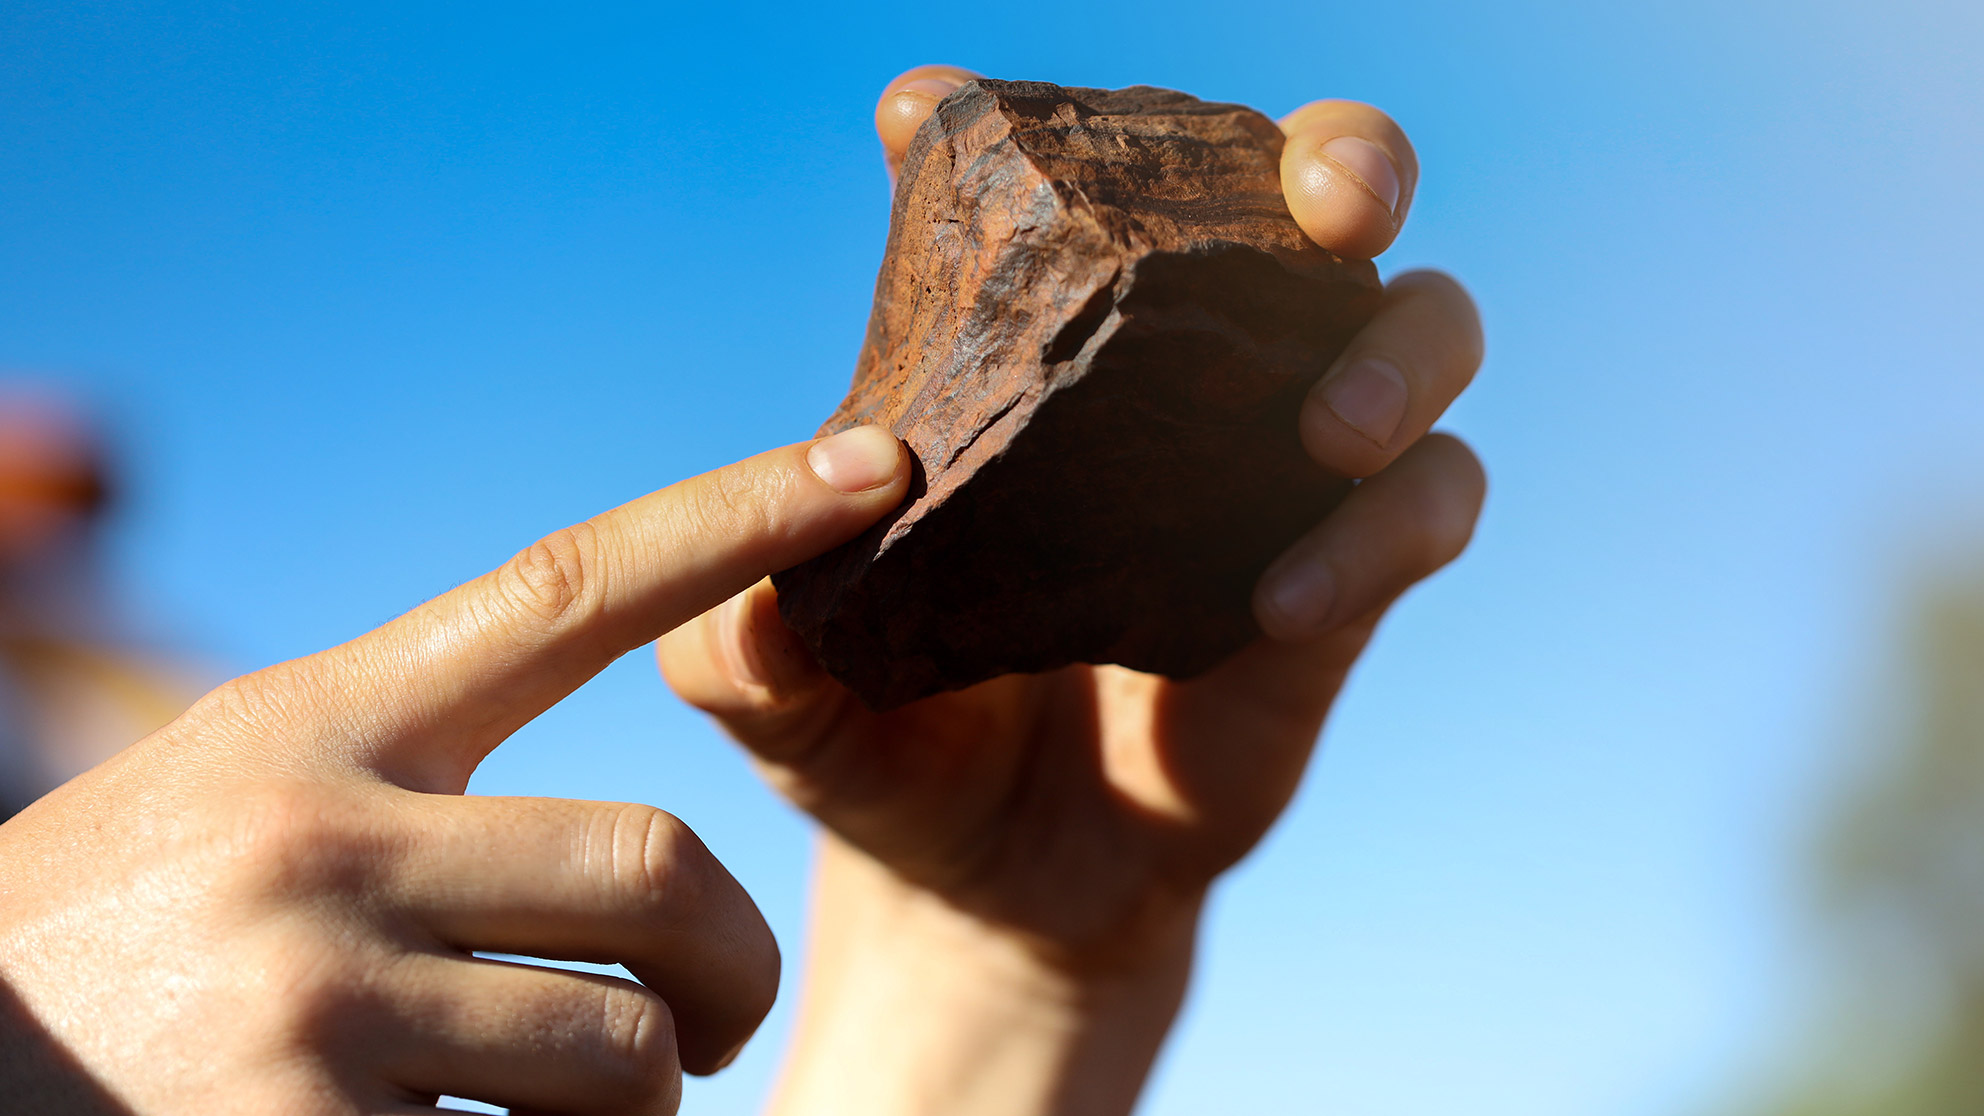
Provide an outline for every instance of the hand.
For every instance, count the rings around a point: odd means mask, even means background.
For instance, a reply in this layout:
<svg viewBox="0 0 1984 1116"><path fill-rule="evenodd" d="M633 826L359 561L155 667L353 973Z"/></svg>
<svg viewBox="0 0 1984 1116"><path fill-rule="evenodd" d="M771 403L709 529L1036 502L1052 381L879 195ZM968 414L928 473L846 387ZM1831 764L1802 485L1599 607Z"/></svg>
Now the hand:
<svg viewBox="0 0 1984 1116"><path fill-rule="evenodd" d="M543 539L494 571L350 643L228 682L161 731L0 825L0 1095L8 1112L381 1114L419 1112L443 1093L556 1113L673 1113L683 1071L710 1073L734 1055L768 1011L778 985L778 948L751 900L686 827L650 806L463 796L470 774L491 748L623 654L765 575L850 539L902 499L907 457L888 433L870 426L808 446L787 447L669 488ZM472 957L475 950L625 964L642 983Z"/></svg>
<svg viewBox="0 0 1984 1116"><path fill-rule="evenodd" d="M661 670L684 699L712 713L750 750L773 785L824 824L813 950L798 1047L776 1109L782 1112L1125 1112L1183 991L1199 906L1210 882L1253 846L1293 794L1331 701L1384 611L1403 591L1456 556L1468 541L1484 492L1480 465L1459 441L1427 431L1477 370L1482 343L1472 302L1452 279L1422 271L1392 280L1380 313L1321 380L1299 414L1302 441L1319 464L1366 481L1263 575L1254 604L1265 638L1208 674L1182 683L1113 667L1075 666L1047 674L1002 678L882 714L871 713L822 673L781 623L767 582L660 642ZM1409 142L1387 116L1362 104L1321 100L1288 116L1281 174L1292 215L1320 245L1353 257L1389 246L1410 203L1419 168ZM973 75L950 67L922 67L891 82L878 105L877 125L891 170L936 101Z"/></svg>

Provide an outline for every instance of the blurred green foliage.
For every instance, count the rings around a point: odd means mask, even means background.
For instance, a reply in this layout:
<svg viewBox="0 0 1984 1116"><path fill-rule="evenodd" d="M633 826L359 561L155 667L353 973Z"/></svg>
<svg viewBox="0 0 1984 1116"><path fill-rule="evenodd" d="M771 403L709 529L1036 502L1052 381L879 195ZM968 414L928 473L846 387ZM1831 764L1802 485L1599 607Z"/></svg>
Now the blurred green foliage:
<svg viewBox="0 0 1984 1116"><path fill-rule="evenodd" d="M1792 1083L1770 1116L1976 1116L1984 1113L1984 577L1940 582L1923 594L1911 628L1902 711L1892 735L1873 740L1872 764L1856 784L1822 845L1822 911L1828 946L1829 1001L1812 1049L1794 1068Z"/></svg>

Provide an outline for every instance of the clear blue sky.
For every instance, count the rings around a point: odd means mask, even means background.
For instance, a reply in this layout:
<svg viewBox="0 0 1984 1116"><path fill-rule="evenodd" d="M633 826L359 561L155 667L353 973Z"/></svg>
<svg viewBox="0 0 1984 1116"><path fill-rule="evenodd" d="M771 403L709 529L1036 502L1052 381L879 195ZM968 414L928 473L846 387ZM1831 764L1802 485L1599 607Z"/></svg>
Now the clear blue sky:
<svg viewBox="0 0 1984 1116"><path fill-rule="evenodd" d="M1706 1112L1744 1085L1797 1010L1797 841L1861 714L1881 700L1891 615L1912 569L1984 524L1984 215L1984 8L1953 2L888 5L866 15L823 4L664 6L7 2L0 5L0 370L75 387L113 415L133 477L115 548L116 581L182 643L242 670L341 640L496 563L537 534L688 474L808 433L844 389L864 322L888 201L869 123L873 95L894 72L927 60L1080 85L1160 84L1282 112L1314 96L1362 97L1389 109L1415 138L1426 170L1411 226L1383 265L1449 267L1478 292L1491 338L1488 367L1451 421L1487 458L1494 487L1476 550L1404 606L1355 679L1312 777L1283 826L1221 892L1199 985L1147 1111L1620 1116ZM637 654L497 753L477 790L648 800L683 815L751 888L791 951L798 943L807 832L701 721L672 704ZM790 998L756 1046L724 1077L690 1088L688 1112L748 1113L770 1076Z"/></svg>

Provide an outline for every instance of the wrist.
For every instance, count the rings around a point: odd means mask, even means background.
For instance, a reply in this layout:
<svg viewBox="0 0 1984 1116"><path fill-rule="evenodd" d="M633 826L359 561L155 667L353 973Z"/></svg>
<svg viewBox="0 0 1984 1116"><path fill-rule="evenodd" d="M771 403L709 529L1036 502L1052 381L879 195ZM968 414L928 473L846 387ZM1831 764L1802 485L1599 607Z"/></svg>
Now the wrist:
<svg viewBox="0 0 1984 1116"><path fill-rule="evenodd" d="M820 846L806 977L798 1028L773 1113L815 1116L859 1112L872 1116L1080 1113L1091 1116L1129 1112L1183 998L1189 978L1199 905L1197 896L1164 902L1119 936L1071 946L1038 938L957 908L829 836Z"/></svg>

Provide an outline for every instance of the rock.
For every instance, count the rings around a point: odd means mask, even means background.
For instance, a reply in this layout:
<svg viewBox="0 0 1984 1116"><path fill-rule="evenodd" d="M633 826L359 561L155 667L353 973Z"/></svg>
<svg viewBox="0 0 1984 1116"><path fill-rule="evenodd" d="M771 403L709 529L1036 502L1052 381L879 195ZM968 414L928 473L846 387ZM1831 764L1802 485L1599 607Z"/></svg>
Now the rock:
<svg viewBox="0 0 1984 1116"><path fill-rule="evenodd" d="M1280 130L1256 111L1144 86L1111 91L979 79L947 96L915 137L904 160L868 331L850 392L821 433L882 422L910 446L918 466L910 496L895 514L848 545L774 577L782 616L829 672L876 710L1007 673L1106 662L1182 678L1207 670L1259 635L1250 613L1251 588L1268 562L1327 513L1349 485L1310 462L1297 438L1297 412L1305 392L1374 309L1379 289L1371 263L1343 261L1310 242L1289 215L1280 189Z"/></svg>

